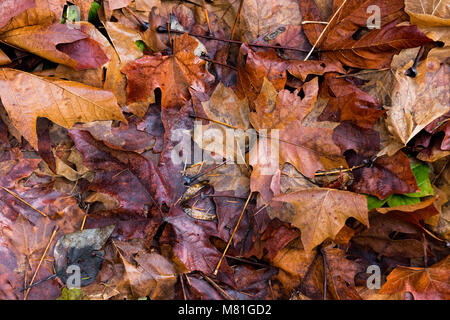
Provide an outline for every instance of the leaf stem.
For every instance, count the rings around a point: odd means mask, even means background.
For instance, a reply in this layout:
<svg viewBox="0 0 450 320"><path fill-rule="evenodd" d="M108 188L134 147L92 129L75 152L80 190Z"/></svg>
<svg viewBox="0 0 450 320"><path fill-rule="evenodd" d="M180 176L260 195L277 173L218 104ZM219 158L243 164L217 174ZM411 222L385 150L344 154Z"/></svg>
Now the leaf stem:
<svg viewBox="0 0 450 320"><path fill-rule="evenodd" d="M218 272L222 262L230 246L236 232L242 219L244 213L253 194L251 191L250 193L245 204L238 220L232 234L222 255L219 261L213 274L216 275L217 275Z"/></svg>

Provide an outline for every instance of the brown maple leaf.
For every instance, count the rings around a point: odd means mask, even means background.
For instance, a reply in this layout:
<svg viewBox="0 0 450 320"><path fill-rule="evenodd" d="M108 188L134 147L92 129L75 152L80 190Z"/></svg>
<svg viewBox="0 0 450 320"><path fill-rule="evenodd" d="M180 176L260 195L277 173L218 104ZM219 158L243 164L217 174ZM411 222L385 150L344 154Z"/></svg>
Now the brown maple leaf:
<svg viewBox="0 0 450 320"><path fill-rule="evenodd" d="M450 275L450 256L447 256L446 258L428 268L421 268L400 266L396 268L388 275L387 280L379 292L381 294L393 294L401 292L403 294L410 292L413 296L415 300L450 300Z"/></svg>
<svg viewBox="0 0 450 320"><path fill-rule="evenodd" d="M376 69L388 67L394 54L403 49L419 46L431 42L416 26L396 26L404 17L403 9L404 5L404 0L363 0L350 0L341 2L339 6L335 6L332 14L326 27L320 24L304 25L304 30L310 42L320 49L320 56L327 61L339 61L343 64L351 67ZM368 6L377 5L380 9L381 20L382 24L380 29L374 29L368 32L358 39L354 37L360 29L367 29L367 21L369 17L366 12ZM304 20L323 21L313 0L299 1Z"/></svg>
<svg viewBox="0 0 450 320"><path fill-rule="evenodd" d="M351 192L324 188L309 188L307 189L297 189L295 192L279 195L272 198L272 203L279 201L291 204L291 206L279 209L275 208L271 211L270 216L279 218L280 220L288 222L297 227L301 230L301 239L306 251L310 252L315 247L328 238L334 239L345 224L346 220L351 217L356 219L367 226L369 225L367 205L367 201L365 197Z"/></svg>
<svg viewBox="0 0 450 320"><path fill-rule="evenodd" d="M174 108L179 107L190 98L188 88L192 87L194 89L201 92L205 92L208 85L214 81L214 77L206 70L206 62L193 53L198 44L196 40L186 34L179 37L174 37L173 42L173 56L165 56L158 54L151 56L146 56L129 64L122 69L122 72L126 74L127 80L128 103L141 101L145 101L154 94L154 90L158 88L162 91L162 99L161 103L163 108Z"/></svg>
<svg viewBox="0 0 450 320"><path fill-rule="evenodd" d="M77 122L87 122L95 120L109 120L113 119L126 121L118 105L115 97L111 92L88 86L75 82L36 76L30 73L7 68L2 68L0 74L0 95L3 103L14 125L35 149L37 149L36 121L38 117L44 117L62 126L69 128Z"/></svg>

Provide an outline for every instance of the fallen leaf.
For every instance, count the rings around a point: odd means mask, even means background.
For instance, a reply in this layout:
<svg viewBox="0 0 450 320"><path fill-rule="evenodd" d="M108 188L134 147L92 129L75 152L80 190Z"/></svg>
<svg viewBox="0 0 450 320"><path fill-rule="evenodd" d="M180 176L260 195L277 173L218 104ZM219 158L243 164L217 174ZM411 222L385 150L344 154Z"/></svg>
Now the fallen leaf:
<svg viewBox="0 0 450 320"><path fill-rule="evenodd" d="M413 296L415 300L448 300L450 297L449 293L450 289L449 285L450 281L449 275L450 263L448 255L446 258L428 268L417 268L400 266L395 269L388 275L387 280L379 292L381 294L394 294L400 292L404 295L406 292L410 292Z"/></svg>
<svg viewBox="0 0 450 320"><path fill-rule="evenodd" d="M272 200L273 202L277 201L286 202L293 206L285 210L281 209L279 210L275 209L270 213L271 217L278 217L280 220L288 222L297 227L302 231L301 238L306 251L308 252L328 238L334 239L345 224L345 222L348 218L353 217L365 225L369 226L367 203L364 196L345 191L322 188L310 188L308 189L298 189L294 192L275 196Z"/></svg>
<svg viewBox="0 0 450 320"><path fill-rule="evenodd" d="M71 128L76 122L87 122L95 120L107 120L112 119L125 121L114 96L111 92L91 87L74 82L34 76L33 74L7 68L3 68L0 80L0 95L3 103L14 125L36 150L37 148L36 121L38 117L44 117L66 128Z"/></svg>
<svg viewBox="0 0 450 320"><path fill-rule="evenodd" d="M350 1L341 2L339 6L334 6L333 14L329 17L329 23L326 27L319 24L304 24L305 33L312 44L320 40L317 47L321 50L321 57L327 61L339 61L345 65L357 68L379 69L390 66L393 55L404 49L423 45L431 41L415 26L396 26L403 14L404 1L400 0L390 1L384 0L368 1L348 0ZM382 24L380 29L373 29L358 39L353 37L360 28L367 28L367 22L368 16L366 10L369 5L377 5L380 9L380 20ZM313 0L300 2L300 7L304 15L303 19L313 21L323 21ZM319 39L321 32L325 32L323 36Z"/></svg>
<svg viewBox="0 0 450 320"><path fill-rule="evenodd" d="M99 43L91 39L84 33L65 24L56 23L51 25L42 25L28 26L6 32L0 35L1 40L11 45L33 53L51 61L67 65L78 70L96 68L106 63L108 59Z"/></svg>
<svg viewBox="0 0 450 320"><path fill-rule="evenodd" d="M198 46L197 41L186 34L180 37L174 37L174 52L173 56L163 56L159 54L151 56L146 56L127 65L121 71L127 75L127 81L128 103L141 101L145 101L152 95L154 90L158 88L162 91L162 101L161 103L163 108L175 108L179 106L189 99L189 95L188 88L191 87L196 90L202 92L206 92L206 86L213 81L213 76L205 69L205 61L194 55L193 51Z"/></svg>
<svg viewBox="0 0 450 320"><path fill-rule="evenodd" d="M450 80L449 75L449 65L445 63L441 64L435 59L430 58L419 65L417 77L413 78L406 76L403 69L398 70L395 74L396 81L392 93L392 107L388 110L386 122L390 131L399 142L405 145L425 127L434 120L450 111L448 90L445 89Z"/></svg>
<svg viewBox="0 0 450 320"><path fill-rule="evenodd" d="M163 256L155 252L148 252L140 241L136 241L130 242L114 241L114 246L119 249L119 255L124 267L124 274L118 285L119 290L123 291L125 286L130 292L130 298L150 297L152 300L163 299L169 299L173 298L175 291L175 284L177 281L177 273L172 263Z"/></svg>

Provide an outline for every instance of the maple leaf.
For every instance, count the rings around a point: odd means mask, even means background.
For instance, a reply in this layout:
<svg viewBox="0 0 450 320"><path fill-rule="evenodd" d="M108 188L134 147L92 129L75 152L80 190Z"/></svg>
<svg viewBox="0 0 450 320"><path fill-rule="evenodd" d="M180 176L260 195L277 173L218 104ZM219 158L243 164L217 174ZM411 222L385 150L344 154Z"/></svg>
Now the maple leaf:
<svg viewBox="0 0 450 320"><path fill-rule="evenodd" d="M237 87L236 94L240 97L246 96L251 105L258 96L264 83L264 78L267 78L278 92L285 87L287 79L287 71L294 76L304 81L308 75L312 74L321 75L327 72L340 72L344 73L342 66L337 63L325 63L322 61L312 61L290 60L281 59L274 50L264 51L255 51L251 49L245 43L240 47L238 62L239 67L238 72Z"/></svg>
<svg viewBox="0 0 450 320"><path fill-rule="evenodd" d="M450 107L448 103L450 98L448 93L447 86L450 81L450 66L446 63L441 64L436 58L429 58L421 63L418 68L417 76L413 78L403 75L406 67L399 70L395 73L395 83L392 92L392 107L388 110L386 122L389 130L402 145L405 145L426 126L436 119L450 111Z"/></svg>
<svg viewBox="0 0 450 320"><path fill-rule="evenodd" d="M394 257L409 258L419 258L424 256L422 240L423 239L419 228L408 222L401 220L394 216L389 214L382 215L380 214L370 216L370 228L359 233L354 236L351 241L352 243L365 248L370 248L381 255L394 258ZM403 235L397 239L392 235L396 233L400 233Z"/></svg>
<svg viewBox="0 0 450 320"><path fill-rule="evenodd" d="M316 128L303 125L302 121L314 107L318 91L318 80L316 78L306 83L301 89L304 94L303 100L299 95L299 89L292 93L287 90L283 90L278 93L276 97L276 103L262 92L255 102L256 111L250 113L250 120L253 126L256 130L269 129L279 129L280 151L280 165L288 162L292 164L307 177L313 177L315 172L319 170L324 170L347 165L341 156L341 152L332 140L332 130L324 128ZM256 152L254 147L251 152Z"/></svg>
<svg viewBox="0 0 450 320"><path fill-rule="evenodd" d="M60 237L63 233L71 232L80 227L84 213L77 205L77 201L72 197L40 185L27 185L19 184L19 180L29 176L36 168L40 160L32 159L24 159L20 160L0 162L0 183L10 191L1 190L0 211L1 222L0 227L0 250L1 254L0 271L11 276L10 282L19 298L24 298L20 290L25 283L30 280L49 241L51 235L55 227L60 227L54 237ZM60 295L60 287L57 281L48 281L47 283L30 291L29 299L53 299ZM53 273L53 254L49 253L43 261L35 280L38 281L47 277ZM44 217L37 210L48 215ZM55 242L50 248L51 252ZM14 192L14 196L9 192Z"/></svg>
<svg viewBox="0 0 450 320"><path fill-rule="evenodd" d="M256 0L251 0L246 2L242 9L240 22L241 22L240 28L243 34L243 40L246 42L250 42L261 36L274 31L280 27L288 25L299 25L301 22L301 18L297 0L289 0L285 1L281 4L275 3L271 0L264 0L260 1ZM239 1L230 1L236 10L238 9Z"/></svg>
<svg viewBox="0 0 450 320"><path fill-rule="evenodd" d="M120 291L126 288L131 292L130 298L149 297L153 300L160 299L169 299L173 298L175 289L174 287L177 280L177 274L174 265L163 256L157 253L148 253L141 241L124 242L115 240L113 243L115 247L119 249L119 255L124 267L124 274L117 286Z"/></svg>
<svg viewBox="0 0 450 320"><path fill-rule="evenodd" d="M392 156L385 156L378 158L370 168L366 167L356 169L353 172L355 180L350 189L359 193L364 193L376 196L380 199L385 199L390 195L396 193L401 194L419 191L415 177L409 164L409 160L403 152L399 151ZM348 158L349 165L359 165L362 161L363 157L356 155Z"/></svg>
<svg viewBox="0 0 450 320"><path fill-rule="evenodd" d="M318 46L321 52L321 57L326 60L337 60L344 64L352 67L378 69L388 67L394 54L404 49L423 45L431 41L415 26L396 26L403 14L404 0L389 1L385 0L367 0L363 1L355 0L340 2L340 6L335 6L327 27L319 24L311 25L304 25L305 34L313 45L320 39ZM357 31L367 27L367 18L366 10L369 5L376 5L380 8L380 12L382 24L381 28L372 30L355 41L353 37ZM299 2L305 20L322 21L313 0Z"/></svg>
<svg viewBox="0 0 450 320"><path fill-rule="evenodd" d="M215 222L197 220L190 217L178 206L173 206L170 213L165 217L165 221L170 224L171 228L164 229L163 239L159 239L162 243L171 245L174 253L183 264L189 271L200 271L208 275L212 275L222 254L211 244L209 238L212 236L217 236L217 228ZM232 271L224 259L218 276L224 281L233 284L232 276Z"/></svg>
<svg viewBox="0 0 450 320"><path fill-rule="evenodd" d="M75 82L39 77L32 74L4 67L0 75L0 95L3 103L14 125L36 150L37 148L36 121L38 117L44 117L62 126L69 128L77 122L87 122L95 120L108 120L113 119L126 121L118 106L114 95L110 92L88 86Z"/></svg>
<svg viewBox="0 0 450 320"><path fill-rule="evenodd" d="M30 26L12 30L0 35L0 39L11 45L18 47L52 61L70 66L79 70L99 67L106 63L108 59L99 43L91 39L81 31L71 28L64 24L55 23L51 25L42 25Z"/></svg>
<svg viewBox="0 0 450 320"><path fill-rule="evenodd" d="M338 78L325 77L326 81L324 85L324 91L328 91L329 100L327 105L318 119L320 121L335 121L333 122L349 121L357 125L362 128L372 128L376 122L385 112L378 101L370 95L345 80L346 79Z"/></svg>
<svg viewBox="0 0 450 320"><path fill-rule="evenodd" d="M401 292L403 294L410 292L413 296L415 300L446 300L450 299L450 285L449 287L450 279L449 275L450 265L450 258L448 255L446 258L428 268L420 268L400 266L396 268L388 275L387 280L379 292L381 294L393 294Z"/></svg>
<svg viewBox="0 0 450 320"><path fill-rule="evenodd" d="M19 5L11 11L11 1L2 1L2 6L0 10L5 13L4 17L5 17L4 23L6 22L0 29L0 33L28 26L39 25L47 25L59 21L62 15L63 7L66 2L65 0L33 0L32 3L21 1L14 1L14 6ZM24 7L22 7L25 3L25 9L23 12Z"/></svg>
<svg viewBox="0 0 450 320"><path fill-rule="evenodd" d="M172 196L164 179L151 161L138 154L134 153L110 149L100 142L95 140L88 132L76 129L72 129L69 134L74 141L77 148L83 155L83 159L86 166L97 171L94 180L90 185L88 189L108 194L120 201L119 211L146 216L150 207L154 205L161 210L162 203L170 204L172 200ZM113 184L109 183L113 180L117 182Z"/></svg>
<svg viewBox="0 0 450 320"><path fill-rule="evenodd" d="M445 2L437 2L429 0L422 0L418 1L410 0L405 0L405 11L410 17L411 23L418 26L429 38L438 41L444 42L444 48L434 48L429 52L428 57L434 56L438 58L442 61L444 61L448 55L450 40L449 22L450 14Z"/></svg>
<svg viewBox="0 0 450 320"><path fill-rule="evenodd" d="M269 214L273 217L278 217L280 220L288 222L297 227L301 230L301 239L306 251L310 252L315 247L328 238L334 239L344 225L348 218L353 217L367 226L369 225L367 203L365 197L351 192L324 188L311 188L307 189L298 189L294 192L279 195L272 198L272 202L278 201L292 204L292 209L285 210L281 209L279 210L275 209Z"/></svg>
<svg viewBox="0 0 450 320"><path fill-rule="evenodd" d="M162 90L162 99L161 104L163 108L173 108L178 107L188 100L190 96L188 90L189 87L201 92L205 92L207 86L213 82L214 78L205 68L206 62L198 57L193 52L198 44L194 39L186 34L179 37L174 37L173 42L173 56L164 56L160 54L150 56L146 56L129 64L122 69L122 72L126 74L128 83L127 82L128 103L130 103L147 100L149 96L153 95L153 91L158 88Z"/></svg>

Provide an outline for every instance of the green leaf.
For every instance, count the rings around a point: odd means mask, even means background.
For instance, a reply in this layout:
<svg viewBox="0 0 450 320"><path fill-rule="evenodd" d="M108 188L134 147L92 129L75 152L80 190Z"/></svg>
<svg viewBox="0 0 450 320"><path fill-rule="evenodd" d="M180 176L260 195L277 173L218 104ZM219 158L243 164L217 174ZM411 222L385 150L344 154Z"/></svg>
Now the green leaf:
<svg viewBox="0 0 450 320"><path fill-rule="evenodd" d="M377 197L369 195L366 195L367 200L368 208L369 211L373 209L382 207L388 200L390 197L387 198L383 200L379 200Z"/></svg>
<svg viewBox="0 0 450 320"><path fill-rule="evenodd" d="M138 40L135 42L137 46L140 50L142 52L143 52L145 48L145 44L142 40Z"/></svg>
<svg viewBox="0 0 450 320"><path fill-rule="evenodd" d="M89 9L88 20L89 22L94 23L97 19L98 21L98 11L100 7L100 4L94 1L95 2L92 2L90 10Z"/></svg>
<svg viewBox="0 0 450 320"><path fill-rule="evenodd" d="M413 193L408 193L404 195L408 197L418 198L423 197L434 194L431 183L429 178L430 168L426 165L419 163L412 163L411 168L416 179L418 187L420 188L420 191Z"/></svg>
<svg viewBox="0 0 450 320"><path fill-rule="evenodd" d="M404 195L402 195L394 194L387 198L387 202L389 207L394 207L404 205L408 205L420 203L420 198L409 197Z"/></svg>
<svg viewBox="0 0 450 320"><path fill-rule="evenodd" d="M70 22L80 21L80 15L78 7L74 5L71 5L67 7L67 20L72 21Z"/></svg>
<svg viewBox="0 0 450 320"><path fill-rule="evenodd" d="M55 300L82 300L83 294L83 293L81 289L73 288L67 289L66 287L62 289L62 295Z"/></svg>

